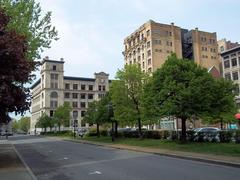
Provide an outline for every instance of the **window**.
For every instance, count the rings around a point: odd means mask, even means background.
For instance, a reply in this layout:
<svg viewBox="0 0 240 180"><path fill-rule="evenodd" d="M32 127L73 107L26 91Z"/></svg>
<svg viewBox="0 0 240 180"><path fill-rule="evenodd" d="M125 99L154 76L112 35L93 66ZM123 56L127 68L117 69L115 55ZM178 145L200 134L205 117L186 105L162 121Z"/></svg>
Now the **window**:
<svg viewBox="0 0 240 180"><path fill-rule="evenodd" d="M236 85L234 90L235 94L239 94L239 85Z"/></svg>
<svg viewBox="0 0 240 180"><path fill-rule="evenodd" d="M147 36L151 35L150 34L150 30L147 30Z"/></svg>
<svg viewBox="0 0 240 180"><path fill-rule="evenodd" d="M64 98L70 98L70 93L64 93Z"/></svg>
<svg viewBox="0 0 240 180"><path fill-rule="evenodd" d="M53 65L52 70L56 71L56 65Z"/></svg>
<svg viewBox="0 0 240 180"><path fill-rule="evenodd" d="M148 72L152 72L152 68L148 68Z"/></svg>
<svg viewBox="0 0 240 180"><path fill-rule="evenodd" d="M154 40L153 43L156 44L161 44L161 40Z"/></svg>
<svg viewBox="0 0 240 180"><path fill-rule="evenodd" d="M232 54L231 53L231 57L235 57L236 55L236 53Z"/></svg>
<svg viewBox="0 0 240 180"><path fill-rule="evenodd" d="M224 68L227 69L225 68L230 68L230 64L229 60L225 60L227 61L224 61Z"/></svg>
<svg viewBox="0 0 240 180"><path fill-rule="evenodd" d="M78 84L73 84L73 90L78 90Z"/></svg>
<svg viewBox="0 0 240 180"><path fill-rule="evenodd" d="M58 74L50 74L51 78L51 80L58 80Z"/></svg>
<svg viewBox="0 0 240 180"><path fill-rule="evenodd" d="M226 73L225 76L226 81L227 80L231 80L231 74L230 73Z"/></svg>
<svg viewBox="0 0 240 180"><path fill-rule="evenodd" d="M144 45L142 45L142 52L144 49Z"/></svg>
<svg viewBox="0 0 240 180"><path fill-rule="evenodd" d="M150 41L148 41L147 44L147 48L151 47L150 46Z"/></svg>
<svg viewBox="0 0 240 180"><path fill-rule="evenodd" d="M140 48L139 49L138 47L137 52L140 53Z"/></svg>
<svg viewBox="0 0 240 180"><path fill-rule="evenodd" d="M58 102L56 101L52 101L54 100L50 101L50 107L53 108L57 108L58 104Z"/></svg>
<svg viewBox="0 0 240 180"><path fill-rule="evenodd" d="M231 59L232 67L237 66L237 60L238 59L235 58Z"/></svg>
<svg viewBox="0 0 240 180"><path fill-rule="evenodd" d="M222 45L220 48L221 53L222 52L224 51L224 47Z"/></svg>
<svg viewBox="0 0 240 180"><path fill-rule="evenodd" d="M78 102L72 102L72 107L77 108L78 106Z"/></svg>
<svg viewBox="0 0 240 180"><path fill-rule="evenodd" d="M85 90L85 88L86 88L84 84L81 85L81 90Z"/></svg>
<svg viewBox="0 0 240 180"><path fill-rule="evenodd" d="M54 111L52 110L50 110L50 117L53 117Z"/></svg>
<svg viewBox="0 0 240 180"><path fill-rule="evenodd" d="M141 59L141 56L138 56L138 61L142 60Z"/></svg>
<svg viewBox="0 0 240 180"><path fill-rule="evenodd" d="M73 111L72 116L73 114L73 118L77 118L78 116L78 111Z"/></svg>
<svg viewBox="0 0 240 180"><path fill-rule="evenodd" d="M101 91L101 85L99 85L98 88L99 91Z"/></svg>
<svg viewBox="0 0 240 180"><path fill-rule="evenodd" d="M148 65L151 65L151 59L148 59Z"/></svg>
<svg viewBox="0 0 240 180"><path fill-rule="evenodd" d="M93 91L91 90L93 90L93 85L89 85L89 90Z"/></svg>
<svg viewBox="0 0 240 180"><path fill-rule="evenodd" d="M65 84L65 89L68 89L69 91L70 87L70 84L66 83L68 84Z"/></svg>
<svg viewBox="0 0 240 180"><path fill-rule="evenodd" d="M85 99L86 98L86 94L82 93L81 93L80 97L82 98L80 99Z"/></svg>
<svg viewBox="0 0 240 180"><path fill-rule="evenodd" d="M233 80L238 80L238 72L233 72L232 74Z"/></svg>
<svg viewBox="0 0 240 180"><path fill-rule="evenodd" d="M85 102L81 102L80 106L82 107L80 108L85 108L86 107L86 103Z"/></svg>
<svg viewBox="0 0 240 180"><path fill-rule="evenodd" d="M51 82L51 88L53 89L57 89L58 87L58 83L56 82Z"/></svg>
<svg viewBox="0 0 240 180"><path fill-rule="evenodd" d="M142 66L144 69L145 65L144 62L142 62Z"/></svg>
<svg viewBox="0 0 240 180"><path fill-rule="evenodd" d="M229 56L224 56L224 60L229 58Z"/></svg>
<svg viewBox="0 0 240 180"><path fill-rule="evenodd" d="M81 117L84 117L86 112L87 111L81 111Z"/></svg>
<svg viewBox="0 0 240 180"><path fill-rule="evenodd" d="M53 98L58 98L58 95L56 91L52 91L54 92L51 92L50 97Z"/></svg>
<svg viewBox="0 0 240 180"><path fill-rule="evenodd" d="M88 99L93 99L93 94L88 94Z"/></svg>
<svg viewBox="0 0 240 180"><path fill-rule="evenodd" d="M104 92L106 90L105 87L106 86L102 86Z"/></svg>
<svg viewBox="0 0 240 180"><path fill-rule="evenodd" d="M151 50L148 50L147 53L148 56L151 56Z"/></svg>
<svg viewBox="0 0 240 180"><path fill-rule="evenodd" d="M104 94L98 94L98 98L100 99L104 97L106 95Z"/></svg>
<svg viewBox="0 0 240 180"><path fill-rule="evenodd" d="M144 53L142 53L142 59L144 59Z"/></svg>
<svg viewBox="0 0 240 180"><path fill-rule="evenodd" d="M78 93L72 93L72 97L73 99L77 99L78 97Z"/></svg>
<svg viewBox="0 0 240 180"><path fill-rule="evenodd" d="M44 98L44 93L42 91L42 98Z"/></svg>

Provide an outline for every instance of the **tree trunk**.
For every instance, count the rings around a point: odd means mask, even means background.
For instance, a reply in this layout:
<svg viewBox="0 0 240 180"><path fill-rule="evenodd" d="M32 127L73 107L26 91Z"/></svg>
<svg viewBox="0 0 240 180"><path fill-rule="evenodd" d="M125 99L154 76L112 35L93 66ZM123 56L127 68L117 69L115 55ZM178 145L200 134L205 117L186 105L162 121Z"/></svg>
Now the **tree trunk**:
<svg viewBox="0 0 240 180"><path fill-rule="evenodd" d="M60 126L62 125L58 124L58 130L60 133Z"/></svg>
<svg viewBox="0 0 240 180"><path fill-rule="evenodd" d="M100 137L99 127L99 123L97 123L97 137Z"/></svg>
<svg viewBox="0 0 240 180"><path fill-rule="evenodd" d="M115 130L114 131L116 139L118 136L118 123L119 122L115 121Z"/></svg>
<svg viewBox="0 0 240 180"><path fill-rule="evenodd" d="M181 118L182 122L182 130L181 141L182 143L186 143L186 119L188 118L184 117L183 117Z"/></svg>
<svg viewBox="0 0 240 180"><path fill-rule="evenodd" d="M222 121L220 121L221 131L223 128L223 118L219 119Z"/></svg>
<svg viewBox="0 0 240 180"><path fill-rule="evenodd" d="M46 133L46 127L44 127L44 133Z"/></svg>
<svg viewBox="0 0 240 180"><path fill-rule="evenodd" d="M141 120L141 119L142 118L138 117L138 130L139 138L142 139L143 138L142 135Z"/></svg>

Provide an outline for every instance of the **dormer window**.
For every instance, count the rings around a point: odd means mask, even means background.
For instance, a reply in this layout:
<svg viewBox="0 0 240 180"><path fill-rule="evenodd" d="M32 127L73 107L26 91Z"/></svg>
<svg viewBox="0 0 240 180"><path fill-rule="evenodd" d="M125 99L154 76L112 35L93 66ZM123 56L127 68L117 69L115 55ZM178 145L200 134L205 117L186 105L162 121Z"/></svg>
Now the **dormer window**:
<svg viewBox="0 0 240 180"><path fill-rule="evenodd" d="M56 65L53 65L53 66L52 70L56 71Z"/></svg>

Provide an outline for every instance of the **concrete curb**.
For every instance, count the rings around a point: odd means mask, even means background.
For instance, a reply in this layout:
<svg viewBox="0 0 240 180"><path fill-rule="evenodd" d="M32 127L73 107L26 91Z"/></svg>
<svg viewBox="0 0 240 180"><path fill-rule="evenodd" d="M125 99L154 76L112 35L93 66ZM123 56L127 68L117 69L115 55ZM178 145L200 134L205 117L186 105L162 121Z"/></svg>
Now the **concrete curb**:
<svg viewBox="0 0 240 180"><path fill-rule="evenodd" d="M175 158L189 160L196 161L213 164L220 165L228 166L238 168L240 168L240 163L237 163L226 161L212 159L208 159L200 157L195 157L187 155L181 155L172 153L154 152L150 150L142 149L144 148L134 146L130 147L124 146L126 147L121 147L116 145L100 143L83 140L64 139L63 139L64 141L68 141L77 143L81 143L86 144L100 146L112 148L116 149L127 150L138 152L148 153L157 155L162 156L170 157ZM136 149L137 148L139 149Z"/></svg>

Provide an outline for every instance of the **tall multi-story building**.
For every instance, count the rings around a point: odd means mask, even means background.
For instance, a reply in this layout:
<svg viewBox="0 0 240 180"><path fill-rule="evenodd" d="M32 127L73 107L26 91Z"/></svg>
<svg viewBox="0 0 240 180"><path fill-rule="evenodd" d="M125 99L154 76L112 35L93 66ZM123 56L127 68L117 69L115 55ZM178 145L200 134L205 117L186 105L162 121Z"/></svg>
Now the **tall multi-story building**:
<svg viewBox="0 0 240 180"><path fill-rule="evenodd" d="M163 64L167 58L171 53L176 53L178 58L187 58L193 60L198 64L210 70L214 69L218 71L218 77L219 75L219 64L220 62L218 57L217 40L216 33L211 33L197 30L198 28L189 31L181 28L171 23L171 25L161 24L150 20L144 24L133 33L124 39L124 46L125 48L123 53L125 61L125 64L138 64L144 72L153 72Z"/></svg>
<svg viewBox="0 0 240 180"><path fill-rule="evenodd" d="M238 46L233 48L222 52L221 55L222 62L223 68L222 66L223 72L223 77L228 80L232 80L237 86L236 87L236 94L237 92L238 96L236 96L236 102L240 107L240 97L239 93L240 85L240 45Z"/></svg>
<svg viewBox="0 0 240 180"><path fill-rule="evenodd" d="M36 127L35 126L39 117L44 113L52 117L57 107L64 104L64 102L69 102L72 107L71 117L72 117L70 124L73 125L73 115L77 120L78 126L82 126L81 120L83 118L89 103L95 100L98 100L104 96L109 89L109 75L103 72L95 73L95 78L76 77L64 76L64 62L62 58L60 61L53 60L49 60L47 56L42 62L40 74L41 75L40 79L33 84L31 88L32 92L32 96L31 113L32 113L31 120L31 134L35 131Z"/></svg>

